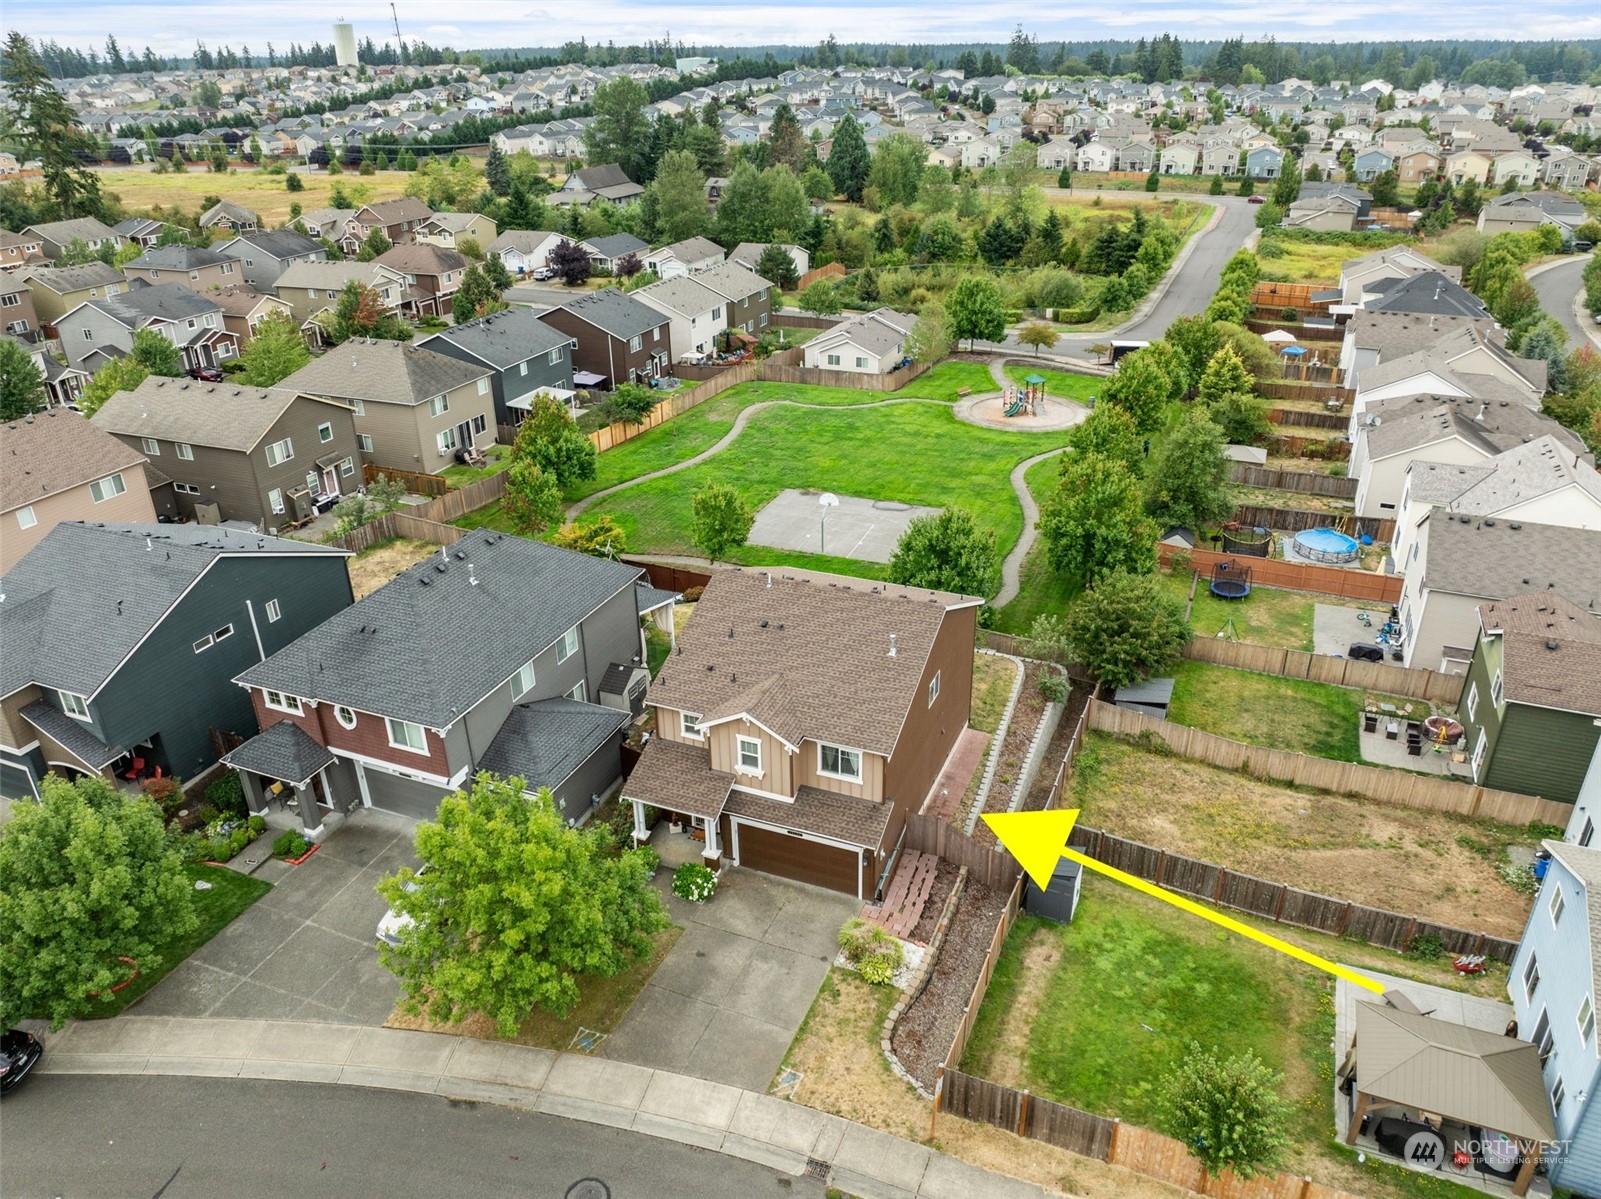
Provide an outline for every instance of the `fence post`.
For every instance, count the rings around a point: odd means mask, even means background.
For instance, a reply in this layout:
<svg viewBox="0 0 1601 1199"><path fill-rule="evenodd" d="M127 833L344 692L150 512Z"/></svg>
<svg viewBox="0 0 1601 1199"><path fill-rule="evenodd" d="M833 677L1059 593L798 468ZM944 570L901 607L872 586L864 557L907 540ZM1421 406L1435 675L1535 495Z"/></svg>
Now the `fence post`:
<svg viewBox="0 0 1601 1199"><path fill-rule="evenodd" d="M1340 925L1338 931L1335 935L1341 937L1345 935L1348 929L1352 910L1354 905L1348 900L1341 917Z"/></svg>
<svg viewBox="0 0 1601 1199"><path fill-rule="evenodd" d="M1027 1121L1031 1096L1030 1090L1024 1089L1020 1103L1018 1125L1016 1133L1020 1138L1026 1136Z"/></svg>
<svg viewBox="0 0 1601 1199"><path fill-rule="evenodd" d="M933 1101L931 1107L931 1116L929 1138L930 1142L935 1139L937 1124L937 1119L940 1109L942 1096L945 1067L942 1063L937 1070Z"/></svg>
<svg viewBox="0 0 1601 1199"><path fill-rule="evenodd" d="M1218 872L1218 878L1213 899L1214 904L1220 903L1228 872L1227 868L1220 866Z"/></svg>
<svg viewBox="0 0 1601 1199"><path fill-rule="evenodd" d="M1109 1164L1118 1164L1119 1160L1121 1118L1113 1118L1107 1160Z"/></svg>
<svg viewBox="0 0 1601 1199"><path fill-rule="evenodd" d="M1312 1180L1310 1176L1303 1176L1302 1184L1299 1193L1298 1199L1308 1199L1311 1193L1312 1185Z"/></svg>

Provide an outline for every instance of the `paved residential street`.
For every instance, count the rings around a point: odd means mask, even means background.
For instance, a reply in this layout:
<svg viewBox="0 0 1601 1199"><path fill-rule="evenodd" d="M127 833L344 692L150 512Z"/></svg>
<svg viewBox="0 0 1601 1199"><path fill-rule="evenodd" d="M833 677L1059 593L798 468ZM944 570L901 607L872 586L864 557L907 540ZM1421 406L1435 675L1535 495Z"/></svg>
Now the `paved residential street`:
<svg viewBox="0 0 1601 1199"><path fill-rule="evenodd" d="M821 1199L823 1182L630 1131L480 1103L396 1091L260 1080L142 1076L36 1075L5 1102L5 1155L0 1167L0 1193L22 1199L59 1196L74 1199L176 1199L403 1196L499 1199L645 1199L694 1196L698 1199ZM582 1179L598 1179L607 1189L571 1190Z"/></svg>
<svg viewBox="0 0 1601 1199"><path fill-rule="evenodd" d="M1601 350L1601 326L1597 326L1582 309L1575 315L1575 300L1583 291L1582 274L1591 256L1585 255L1533 270L1528 276L1538 295L1542 308L1561 323L1570 341L1570 348L1577 348L1588 343Z"/></svg>

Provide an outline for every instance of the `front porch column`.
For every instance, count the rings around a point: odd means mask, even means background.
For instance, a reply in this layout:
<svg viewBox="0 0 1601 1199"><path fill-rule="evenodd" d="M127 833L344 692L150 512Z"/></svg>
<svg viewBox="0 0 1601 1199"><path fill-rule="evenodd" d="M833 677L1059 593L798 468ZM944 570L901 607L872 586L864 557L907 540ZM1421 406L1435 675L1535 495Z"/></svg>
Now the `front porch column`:
<svg viewBox="0 0 1601 1199"><path fill-rule="evenodd" d="M294 785L294 791L304 831L308 837L314 837L321 829L322 820L314 792L308 782Z"/></svg>
<svg viewBox="0 0 1601 1199"><path fill-rule="evenodd" d="M253 815L266 813L268 806L268 802L259 776L241 769L236 771L243 786L248 812Z"/></svg>
<svg viewBox="0 0 1601 1199"><path fill-rule="evenodd" d="M714 817L707 818L705 826L706 837L703 855L713 870L717 869L722 855L720 841L720 818Z"/></svg>
<svg viewBox="0 0 1601 1199"><path fill-rule="evenodd" d="M644 844L649 838L650 833L645 824L644 810L645 804L640 800L635 799L630 801L632 806L634 827L633 834L636 845Z"/></svg>

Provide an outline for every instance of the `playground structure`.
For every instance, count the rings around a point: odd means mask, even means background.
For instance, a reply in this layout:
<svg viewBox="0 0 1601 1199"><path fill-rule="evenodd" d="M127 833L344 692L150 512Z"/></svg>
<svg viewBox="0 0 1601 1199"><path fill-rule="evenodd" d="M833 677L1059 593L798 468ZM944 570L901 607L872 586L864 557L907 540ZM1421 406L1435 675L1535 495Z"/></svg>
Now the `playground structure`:
<svg viewBox="0 0 1601 1199"><path fill-rule="evenodd" d="M1215 564L1209 583L1209 592L1217 598L1228 600L1239 600L1247 598L1251 591L1251 568L1232 560Z"/></svg>
<svg viewBox="0 0 1601 1199"><path fill-rule="evenodd" d="M1026 415L1037 416L1041 414L1045 398L1045 379L1037 374L1029 374L1021 387L1007 387L1003 394L1004 405L1003 416L1010 418Z"/></svg>

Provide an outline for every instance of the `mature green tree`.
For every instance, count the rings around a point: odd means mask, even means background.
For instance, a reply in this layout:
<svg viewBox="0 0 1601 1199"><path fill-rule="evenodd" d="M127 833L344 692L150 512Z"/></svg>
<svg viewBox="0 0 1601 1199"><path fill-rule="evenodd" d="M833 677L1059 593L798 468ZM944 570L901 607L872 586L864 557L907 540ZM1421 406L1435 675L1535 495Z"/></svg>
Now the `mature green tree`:
<svg viewBox="0 0 1601 1199"><path fill-rule="evenodd" d="M1183 1059L1158 1083L1158 1104L1162 1129L1186 1144L1213 1177L1229 1170L1246 1179L1279 1167L1289 1146L1290 1104L1279 1094L1282 1078L1249 1051L1224 1059L1192 1042Z"/></svg>
<svg viewBox="0 0 1601 1199"><path fill-rule="evenodd" d="M1177 526L1197 530L1223 522L1232 514L1234 501L1229 484L1229 462L1224 453L1224 433L1210 418L1206 411L1198 407L1188 410L1181 421L1166 435L1151 463L1145 482L1145 507L1160 529Z"/></svg>
<svg viewBox="0 0 1601 1199"><path fill-rule="evenodd" d="M1392 168L1380 173L1369 182L1368 189L1372 197L1373 207L1395 208L1399 203L1399 180L1397 172Z"/></svg>
<svg viewBox="0 0 1601 1199"><path fill-rule="evenodd" d="M239 361L244 369L237 377L239 382L256 387L272 387L310 362L311 358L304 339L291 316L286 312L274 312L260 322L254 331L251 340L240 354Z"/></svg>
<svg viewBox="0 0 1601 1199"><path fill-rule="evenodd" d="M1222 431L1227 443L1242 445L1256 445L1265 442L1271 432L1267 403L1254 395L1232 392L1204 408L1208 416Z"/></svg>
<svg viewBox="0 0 1601 1199"><path fill-rule="evenodd" d="M1212 357L1220 347L1221 341L1216 325L1201 314L1178 318L1170 324L1162 339L1182 352L1190 380L1198 381Z"/></svg>
<svg viewBox="0 0 1601 1199"><path fill-rule="evenodd" d="M660 394L643 385L629 382L621 384L603 400L599 408L608 421L641 424L660 401Z"/></svg>
<svg viewBox="0 0 1601 1199"><path fill-rule="evenodd" d="M801 131L798 119L788 102L781 102L775 111L770 125L768 150L770 163L787 166L799 177L813 161L815 157L811 146Z"/></svg>
<svg viewBox="0 0 1601 1199"><path fill-rule="evenodd" d="M1043 505L1039 526L1051 568L1074 584L1086 587L1108 572L1121 568L1147 573L1155 567L1155 530L1143 511L1138 481L1125 463L1094 454L1064 454L1056 492Z"/></svg>
<svg viewBox="0 0 1601 1199"><path fill-rule="evenodd" d="M926 156L926 148L920 141L904 133L893 133L881 139L873 154L867 185L875 190L880 208L887 209L897 204L909 206L916 201Z"/></svg>
<svg viewBox="0 0 1601 1199"><path fill-rule="evenodd" d="M1060 338L1060 334L1050 323L1042 321L1032 321L1023 325L1019 330L1017 336L1020 343L1034 348L1036 355L1044 348L1053 348Z"/></svg>
<svg viewBox="0 0 1601 1199"><path fill-rule="evenodd" d="M957 507L943 509L937 514L913 519L902 534L889 564L887 576L891 582L906 586L941 590L986 598L995 590L998 559L994 529L980 528L970 511Z"/></svg>
<svg viewBox="0 0 1601 1199"><path fill-rule="evenodd" d="M585 159L593 165L618 164L629 178L637 182L648 181L652 138L651 122L645 111L649 98L643 86L625 75L597 87L591 101L593 120L584 133Z"/></svg>
<svg viewBox="0 0 1601 1199"><path fill-rule="evenodd" d="M713 481L691 495L692 515L691 542L713 562L725 559L729 552L745 544L754 520L754 515L738 491L731 486Z"/></svg>
<svg viewBox="0 0 1601 1199"><path fill-rule="evenodd" d="M84 389L77 402L82 413L87 417L92 416L113 395L122 390L134 391L151 373L132 356L123 356L109 361L96 372Z"/></svg>
<svg viewBox="0 0 1601 1199"><path fill-rule="evenodd" d="M1082 423L1074 427L1068 434L1068 443L1074 453L1080 455L1098 455L1124 464L1136 476L1143 472L1145 461L1142 438L1132 417L1124 408L1110 404L1099 404Z"/></svg>
<svg viewBox="0 0 1601 1199"><path fill-rule="evenodd" d="M1254 394L1254 380L1233 345L1225 344L1212 355L1201 375L1198 385L1198 399L1202 404L1213 405L1226 396L1236 394Z"/></svg>
<svg viewBox="0 0 1601 1199"><path fill-rule="evenodd" d="M126 797L101 776L86 776L70 783L51 773L42 780L39 800L15 800L10 821L0 833L0 1028L30 1017L47 1017L55 1029L88 1011L95 995L126 979L129 967L118 959L131 958L146 972L162 965L161 950L196 927L191 888L179 858L168 842L161 814L150 800Z"/></svg>
<svg viewBox="0 0 1601 1199"><path fill-rule="evenodd" d="M498 196L509 196L512 182L511 172L506 156L492 140L484 167L485 178L491 190Z"/></svg>
<svg viewBox="0 0 1601 1199"><path fill-rule="evenodd" d="M1107 573L1071 607L1060 629L1067 658L1084 666L1100 683L1115 689L1129 686L1172 669L1192 636L1182 601L1162 587L1154 572L1136 573L1120 569Z"/></svg>
<svg viewBox="0 0 1601 1199"><path fill-rule="evenodd" d="M475 264L467 268L463 275L461 285L452 298L452 315L455 322L459 324L508 308L498 288L491 282L483 268Z"/></svg>
<svg viewBox="0 0 1601 1199"><path fill-rule="evenodd" d="M794 290L799 279L794 260L788 250L778 243L769 243L764 248L755 265L756 275L778 286L781 290L788 291Z"/></svg>
<svg viewBox="0 0 1601 1199"><path fill-rule="evenodd" d="M799 293L796 301L801 310L821 316L838 314L842 308L842 302L835 286L826 279L820 279L807 287Z"/></svg>
<svg viewBox="0 0 1601 1199"><path fill-rule="evenodd" d="M720 242L730 248L742 241L766 241L771 239L771 220L768 189L762 173L749 160L737 163L719 200L717 210L717 227Z"/></svg>
<svg viewBox="0 0 1601 1199"><path fill-rule="evenodd" d="M945 358L950 352L953 342L949 315L943 305L931 302L922 308L903 346L904 352L916 362L932 364Z"/></svg>
<svg viewBox="0 0 1601 1199"><path fill-rule="evenodd" d="M626 533L612 516L602 514L581 522L569 522L553 532L548 540L558 547L593 556L614 560L627 551Z"/></svg>
<svg viewBox="0 0 1601 1199"><path fill-rule="evenodd" d="M13 30L0 53L0 77L9 85L10 135L23 146L28 156L39 159L43 186L63 218L104 215L105 205L96 175L85 162L98 157L97 141L81 129L71 107L57 88L27 37Z"/></svg>
<svg viewBox="0 0 1601 1199"><path fill-rule="evenodd" d="M382 881L377 889L395 911L413 917L398 946L380 946L380 961L401 979L407 1008L441 1022L457 1022L476 1012L494 1019L500 1034L509 1038L536 1008L564 1018L581 999L580 978L613 976L650 951L652 936L668 927L668 917L639 854L613 852L610 832L603 827L569 828L548 787L527 795L524 780L480 773L469 788L442 799L436 819L417 826L416 850L430 868L420 875L406 868Z"/></svg>
<svg viewBox="0 0 1601 1199"><path fill-rule="evenodd" d="M511 452L513 461L530 461L555 478L560 487L565 488L595 478L597 453L594 443L580 431L564 405L552 397L538 394L532 402L528 417L519 427Z"/></svg>
<svg viewBox="0 0 1601 1199"><path fill-rule="evenodd" d="M647 188L654 202L656 225L659 236L664 242L675 242L703 234L708 223L705 178L693 153L687 150L668 150L658 164L656 176Z"/></svg>
<svg viewBox="0 0 1601 1199"><path fill-rule="evenodd" d="M387 238L382 228L374 228L363 241L357 253L357 260L363 262L369 262L392 249L394 244Z"/></svg>
<svg viewBox="0 0 1601 1199"><path fill-rule="evenodd" d="M968 274L961 278L946 300L946 308L950 321L951 336L968 340L970 350L975 339L999 342L1005 335L1007 312L1004 300L996 283L988 276Z"/></svg>
<svg viewBox="0 0 1601 1199"><path fill-rule="evenodd" d="M8 338L0 341L0 421L12 421L42 411L46 405L44 378L30 354L17 342Z"/></svg>
<svg viewBox="0 0 1601 1199"><path fill-rule="evenodd" d="M513 286L515 282L510 273L498 255L491 254L486 256L482 263L482 269L485 277L498 294Z"/></svg>
<svg viewBox="0 0 1601 1199"><path fill-rule="evenodd" d="M522 458L513 461L505 472L506 486L501 503L501 511L510 521L515 532L526 537L537 537L550 527L560 524L564 512L560 486L554 471L547 471L532 459Z"/></svg>
<svg viewBox="0 0 1601 1199"><path fill-rule="evenodd" d="M1299 161L1287 153L1284 158L1280 175L1275 179L1270 201L1282 212L1287 211L1299 196L1303 177Z"/></svg>
<svg viewBox="0 0 1601 1199"><path fill-rule="evenodd" d="M1174 387L1173 380L1163 368L1164 364L1160 356L1149 354L1148 348L1136 351L1120 360L1117 371L1107 382L1101 393L1101 401L1122 408L1131 416L1142 435L1149 435L1161 427L1166 407Z"/></svg>
<svg viewBox="0 0 1601 1199"><path fill-rule="evenodd" d="M388 340L409 341L413 335L410 326L387 309L377 291L368 285L357 280L350 280L342 290L333 314L326 327L327 336L336 344L340 344L352 337L360 336Z"/></svg>
<svg viewBox="0 0 1601 1199"><path fill-rule="evenodd" d="M184 374L181 352L175 344L153 329L137 329L133 335L131 356L136 360L151 374L169 377L177 377Z"/></svg>
<svg viewBox="0 0 1601 1199"><path fill-rule="evenodd" d="M847 114L835 128L826 168L837 191L853 203L860 202L867 183L872 163L860 126L851 114Z"/></svg>

